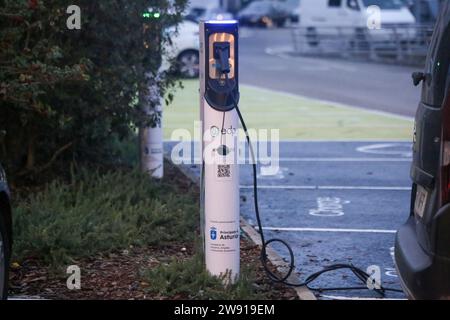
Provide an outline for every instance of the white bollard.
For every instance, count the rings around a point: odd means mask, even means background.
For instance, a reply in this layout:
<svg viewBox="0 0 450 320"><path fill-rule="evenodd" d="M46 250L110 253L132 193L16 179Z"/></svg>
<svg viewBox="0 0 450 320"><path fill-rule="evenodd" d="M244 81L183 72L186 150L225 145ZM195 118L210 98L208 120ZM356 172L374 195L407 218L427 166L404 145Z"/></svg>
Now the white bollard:
<svg viewBox="0 0 450 320"><path fill-rule="evenodd" d="M144 112L151 118L153 113L160 113L159 122L155 127L145 127L140 129L139 137L140 139L140 157L141 171L144 172L149 173L152 178L162 179L164 175L163 141L162 114L162 98L159 97L159 91L155 83L149 90L149 97L145 100L150 101L150 99L157 99L158 103L156 107L150 110L150 106L146 106Z"/></svg>

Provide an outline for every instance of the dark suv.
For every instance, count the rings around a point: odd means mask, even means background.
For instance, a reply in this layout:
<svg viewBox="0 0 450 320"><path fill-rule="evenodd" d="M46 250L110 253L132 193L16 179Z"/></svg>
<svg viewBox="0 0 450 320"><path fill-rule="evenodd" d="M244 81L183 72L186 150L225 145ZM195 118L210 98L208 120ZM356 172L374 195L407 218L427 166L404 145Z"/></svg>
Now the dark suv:
<svg viewBox="0 0 450 320"><path fill-rule="evenodd" d="M413 182L410 216L406 223L397 233L395 248L395 257L397 269L403 288L410 298L417 299L450 299L450 85L450 3L446 1L442 8L433 34L424 72L418 72L413 75L415 85L423 82L421 101L416 114L411 175Z"/></svg>
<svg viewBox="0 0 450 320"><path fill-rule="evenodd" d="M8 275L10 259L11 255L12 235L12 222L11 218L10 195L9 190L7 184L6 177L3 169L0 164L0 299L6 299L8 290Z"/></svg>

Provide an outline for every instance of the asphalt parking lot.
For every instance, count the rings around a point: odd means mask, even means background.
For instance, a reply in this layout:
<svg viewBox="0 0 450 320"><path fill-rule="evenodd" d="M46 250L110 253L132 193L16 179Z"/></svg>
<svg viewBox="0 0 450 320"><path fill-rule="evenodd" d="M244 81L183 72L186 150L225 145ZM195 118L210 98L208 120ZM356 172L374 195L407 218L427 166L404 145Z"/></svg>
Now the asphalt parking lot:
<svg viewBox="0 0 450 320"><path fill-rule="evenodd" d="M270 30L251 28L242 28L240 36L240 77L241 83L304 96L317 99L332 101L373 110L384 111L406 116L414 116L418 104L421 88L413 86L411 76L412 72L422 70L423 66L404 66L392 64L370 63L361 61L327 58L321 58L284 54L283 52L293 51L292 30L280 28Z"/></svg>
<svg viewBox="0 0 450 320"><path fill-rule="evenodd" d="M259 168L259 187L261 215L267 238L275 237L284 239L290 243L295 253L297 273L301 279L327 265L337 263L351 263L363 269L374 265L380 268L383 285L393 288L400 288L394 267L392 256L395 232L408 216L411 186L409 175L411 156L411 145L407 142L380 141L350 142L300 142L290 141L280 143L280 169L277 175L265 176ZM241 169L241 214L250 224L255 225L253 202L251 166L243 165ZM313 287L349 287L360 286L351 273L347 271L324 274L314 283ZM380 298L376 293L362 290L322 292L321 297L325 299L366 298ZM401 293L388 293L387 298L405 298ZM199 175L199 165L188 167L194 174ZM276 248L283 257L288 257L286 249ZM173 144L167 146L168 152Z"/></svg>

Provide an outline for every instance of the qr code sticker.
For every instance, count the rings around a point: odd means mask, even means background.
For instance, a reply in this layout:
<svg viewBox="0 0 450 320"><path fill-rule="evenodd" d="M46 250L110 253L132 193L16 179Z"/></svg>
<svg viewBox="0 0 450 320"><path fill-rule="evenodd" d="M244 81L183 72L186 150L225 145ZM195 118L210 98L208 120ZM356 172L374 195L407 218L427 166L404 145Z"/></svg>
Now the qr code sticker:
<svg viewBox="0 0 450 320"><path fill-rule="evenodd" d="M218 165L217 168L217 177L220 178L231 178L231 165Z"/></svg>

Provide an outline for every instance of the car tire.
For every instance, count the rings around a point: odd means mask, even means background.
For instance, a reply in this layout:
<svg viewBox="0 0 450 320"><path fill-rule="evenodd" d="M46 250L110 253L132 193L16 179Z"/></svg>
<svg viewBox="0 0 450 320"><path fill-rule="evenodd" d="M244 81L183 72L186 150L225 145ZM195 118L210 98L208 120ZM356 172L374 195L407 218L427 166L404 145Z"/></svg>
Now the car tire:
<svg viewBox="0 0 450 320"><path fill-rule="evenodd" d="M184 78L197 78L199 75L199 63L200 61L199 56L199 52L194 50L190 50L182 52L179 56L177 60L179 65L179 70L181 74Z"/></svg>
<svg viewBox="0 0 450 320"><path fill-rule="evenodd" d="M287 19L285 19L281 18L281 19L276 20L276 26L279 28L285 27L287 23Z"/></svg>
<svg viewBox="0 0 450 320"><path fill-rule="evenodd" d="M8 292L9 273L10 259L10 246L9 237L7 233L7 228L4 216L2 212L0 212L0 300L6 300Z"/></svg>

